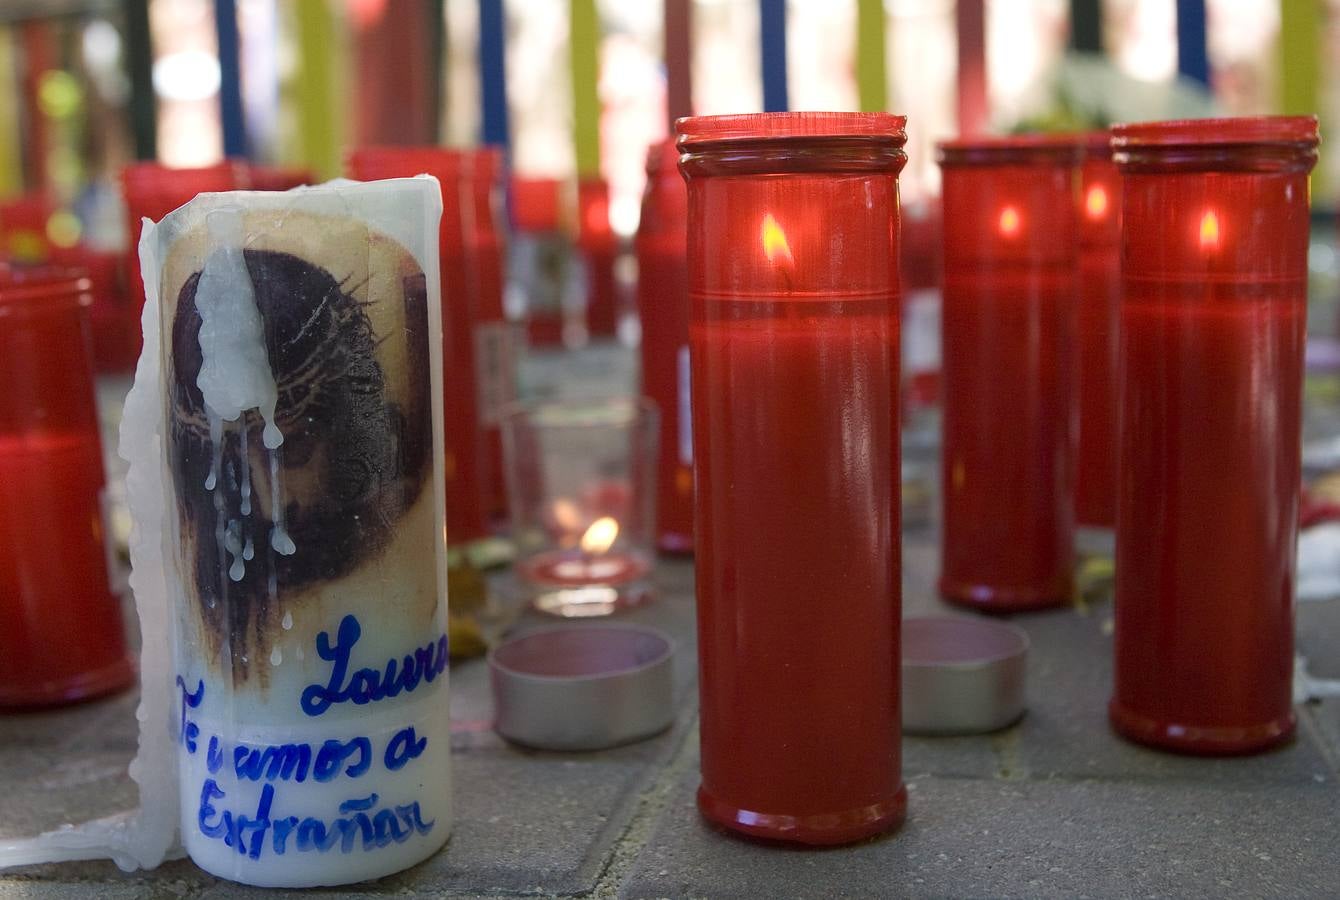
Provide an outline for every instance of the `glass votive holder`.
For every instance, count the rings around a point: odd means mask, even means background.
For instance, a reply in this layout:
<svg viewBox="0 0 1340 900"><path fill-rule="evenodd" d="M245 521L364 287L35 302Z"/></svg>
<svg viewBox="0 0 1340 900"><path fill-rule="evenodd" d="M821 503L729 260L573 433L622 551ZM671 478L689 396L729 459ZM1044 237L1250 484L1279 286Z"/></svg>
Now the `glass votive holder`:
<svg viewBox="0 0 1340 900"><path fill-rule="evenodd" d="M103 510L104 468L95 404L89 319L90 282L82 275L59 269L13 270L0 268L0 380L6 387L0 394L0 622L0 709L55 705L101 696L129 686L136 676L133 658L127 649L120 601L111 587Z"/></svg>
<svg viewBox="0 0 1340 900"><path fill-rule="evenodd" d="M504 452L518 580L529 601L540 611L564 617L602 616L651 600L650 576L654 550L654 539L658 411L647 398L613 397L555 401L513 408L503 419Z"/></svg>

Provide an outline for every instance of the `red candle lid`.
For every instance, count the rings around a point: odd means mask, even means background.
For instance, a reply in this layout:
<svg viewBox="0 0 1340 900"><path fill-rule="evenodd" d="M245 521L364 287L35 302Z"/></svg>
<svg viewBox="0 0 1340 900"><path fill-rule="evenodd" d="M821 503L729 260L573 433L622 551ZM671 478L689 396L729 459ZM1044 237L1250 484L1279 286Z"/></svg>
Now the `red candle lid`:
<svg viewBox="0 0 1340 900"><path fill-rule="evenodd" d="M347 167L357 177L364 179L407 177L423 173L430 174L442 181L459 179L462 174L463 153L440 147L378 146L364 146L351 151L347 159Z"/></svg>
<svg viewBox="0 0 1340 900"><path fill-rule="evenodd" d="M1112 154L1112 132L1108 130L1098 130L1078 135L1085 159L1110 159Z"/></svg>
<svg viewBox="0 0 1340 900"><path fill-rule="evenodd" d="M1314 116L1254 116L1247 117L1199 119L1120 124L1112 128L1112 146L1116 149L1139 146L1223 146L1264 143L1314 146L1319 142L1318 119Z"/></svg>
<svg viewBox="0 0 1340 900"><path fill-rule="evenodd" d="M951 139L937 143L937 160L940 165L993 165L1016 164L1074 165L1079 162L1083 137L1072 133L1032 133L1024 134Z"/></svg>
<svg viewBox="0 0 1340 900"><path fill-rule="evenodd" d="M760 113L686 117L676 121L679 147L722 142L801 138L807 139L886 138L901 146L906 141L906 117L882 112L868 113L846 112L770 112Z"/></svg>
<svg viewBox="0 0 1340 900"><path fill-rule="evenodd" d="M83 271L60 266L13 267L0 265L0 316L14 314L30 314L50 310L55 305L71 305L88 306L92 303L91 282Z"/></svg>

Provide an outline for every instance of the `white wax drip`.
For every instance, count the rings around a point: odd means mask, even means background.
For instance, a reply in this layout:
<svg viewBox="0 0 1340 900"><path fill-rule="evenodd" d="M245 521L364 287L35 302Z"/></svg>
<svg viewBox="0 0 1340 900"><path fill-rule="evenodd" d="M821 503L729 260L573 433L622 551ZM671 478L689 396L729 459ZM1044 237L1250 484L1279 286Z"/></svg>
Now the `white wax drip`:
<svg viewBox="0 0 1340 900"><path fill-rule="evenodd" d="M212 451L210 470L204 485L206 490L213 491L217 484L222 457L223 434L222 419L211 412L208 416L208 422Z"/></svg>
<svg viewBox="0 0 1340 900"><path fill-rule="evenodd" d="M245 577L245 564L255 553L249 536L244 547L240 523L223 521L225 504L217 489L225 434L224 422L240 422L241 487L233 476L228 487L239 490L239 509L244 518L252 513L252 487L245 412L257 408L265 422L261 438L269 453L273 526L268 540L274 552L291 556L297 549L283 522L283 493L278 451L284 437L275 423L277 388L266 351L263 322L243 250L244 237L242 211L232 206L209 212L204 219L214 248L206 260L196 287L195 304L202 320L198 336L202 360L197 382L208 416L213 456L205 488L214 493L214 501L220 517L216 530L221 561L226 550L233 558L227 574L235 582ZM275 589L271 574L271 594Z"/></svg>
<svg viewBox="0 0 1340 900"><path fill-rule="evenodd" d="M240 582L245 574L245 565L243 561L245 553L241 538L241 524L236 520L230 520L227 525L225 536L225 550L234 557L228 572L230 578L235 582Z"/></svg>
<svg viewBox="0 0 1340 900"><path fill-rule="evenodd" d="M270 662L272 666L278 666L282 664L283 660L283 656L281 648L277 645L275 645L272 650L270 656Z"/></svg>
<svg viewBox="0 0 1340 900"><path fill-rule="evenodd" d="M281 627L285 630L291 630L293 626L293 619L291 611L286 611L281 622Z"/></svg>
<svg viewBox="0 0 1340 900"><path fill-rule="evenodd" d="M284 507L282 501L281 477L278 454L271 452L270 457L270 462L272 497L272 519L273 525L270 537L270 545L273 550L281 555L288 556L295 553L296 547L293 541L286 531L284 517Z"/></svg>
<svg viewBox="0 0 1340 900"><path fill-rule="evenodd" d="M242 474L240 511L243 516L249 516L251 512L251 499L252 491L250 462L246 424L240 431L240 450Z"/></svg>
<svg viewBox="0 0 1340 900"><path fill-rule="evenodd" d="M132 568L129 582L134 592L142 639L140 663L141 693L137 716L140 726L138 751L129 773L138 786L141 808L72 826L68 825L33 838L0 838L0 868L64 861L112 858L121 869L153 868L169 857L183 855L176 837L180 815L177 753L175 744L164 738L169 734L169 716L176 698L171 680L171 597L182 592L175 569L164 556L165 538L172 535L166 514L169 507L168 488L163 478L164 406L160 363L159 286L155 278L145 278L146 299L141 316L144 340L133 387L126 401L120 429L119 455L130 464L126 479L126 494L134 522L129 543ZM144 272L157 272L155 226L146 220L139 248Z"/></svg>
<svg viewBox="0 0 1340 900"><path fill-rule="evenodd" d="M274 422L277 399L277 388L266 351L263 323L243 251L243 212L235 207L225 207L206 214L206 225L215 248L206 260L196 287L195 304L201 318L199 337L202 360L197 382L207 409L225 421L235 421L248 409L258 409L265 421L262 441L271 451L281 445L284 437Z"/></svg>

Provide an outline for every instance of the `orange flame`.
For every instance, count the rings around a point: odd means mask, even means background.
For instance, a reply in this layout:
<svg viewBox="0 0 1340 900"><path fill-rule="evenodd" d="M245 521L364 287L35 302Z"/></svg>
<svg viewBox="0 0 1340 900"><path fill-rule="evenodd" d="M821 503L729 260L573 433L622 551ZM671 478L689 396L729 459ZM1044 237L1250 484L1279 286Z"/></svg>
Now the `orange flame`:
<svg viewBox="0 0 1340 900"><path fill-rule="evenodd" d="M1014 237L1020 232L1021 220L1019 213L1015 207L1011 206L1006 206L1001 212L999 218L998 225L1001 235L1007 237Z"/></svg>
<svg viewBox="0 0 1340 900"><path fill-rule="evenodd" d="M765 217L762 224L762 243L765 255L770 262L777 262L779 257L784 259L789 264L794 264L794 259L786 237L785 233L770 212Z"/></svg>
<svg viewBox="0 0 1340 900"><path fill-rule="evenodd" d="M1209 249L1218 248L1220 241L1220 228L1216 213L1212 210L1207 210L1201 217L1199 228L1199 242L1202 249Z"/></svg>
<svg viewBox="0 0 1340 900"><path fill-rule="evenodd" d="M1085 199L1085 209L1089 217L1094 220L1101 219L1108 210L1108 195L1103 185L1095 184L1087 191Z"/></svg>
<svg viewBox="0 0 1340 900"><path fill-rule="evenodd" d="M620 529L618 523L613 517L605 516L594 521L587 529L580 541L581 552L594 555L604 553L609 550L617 538Z"/></svg>

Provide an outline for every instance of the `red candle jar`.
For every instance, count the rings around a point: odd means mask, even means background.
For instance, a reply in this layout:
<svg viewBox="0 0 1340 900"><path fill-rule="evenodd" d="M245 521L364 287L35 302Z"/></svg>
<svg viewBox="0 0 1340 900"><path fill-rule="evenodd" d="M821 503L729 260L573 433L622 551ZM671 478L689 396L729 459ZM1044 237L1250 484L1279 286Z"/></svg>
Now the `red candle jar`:
<svg viewBox="0 0 1340 900"><path fill-rule="evenodd" d="M246 171L249 188L253 190L270 191L284 191L301 186L314 184L318 181L310 170L299 167L270 166L249 164Z"/></svg>
<svg viewBox="0 0 1340 900"><path fill-rule="evenodd" d="M609 192L607 183L597 180L582 180L578 186L578 250L585 262L587 297L586 319L589 335L596 337L612 337L616 333L619 309L615 267L618 254L618 241L612 229L609 217Z"/></svg>
<svg viewBox="0 0 1340 900"><path fill-rule="evenodd" d="M133 660L126 648L120 602L110 587L102 500L104 473L93 387L88 280L55 269L23 272L0 270L0 409L0 621L0 707L42 706L91 698L127 687L134 679Z"/></svg>
<svg viewBox="0 0 1340 900"><path fill-rule="evenodd" d="M123 255L115 252L95 250L83 245L52 250L51 265L83 272L89 280L92 299L90 311L95 373L100 374L129 374L134 372L141 342L140 322L132 312L122 276Z"/></svg>
<svg viewBox="0 0 1340 900"><path fill-rule="evenodd" d="M687 228L687 193L677 166L679 153L671 140L653 145L648 154L646 187L635 247L638 265L637 301L641 324L641 370L643 391L656 402L661 414L658 456L658 499L657 544L664 551L682 553L692 552L693 484L688 315Z"/></svg>
<svg viewBox="0 0 1340 900"><path fill-rule="evenodd" d="M1077 313L1078 330L1076 375L1078 386L1078 428L1075 481L1075 514L1078 525L1107 529L1115 527L1116 485L1116 383L1120 281L1120 177L1111 157L1109 132L1096 132L1083 139L1079 225L1080 292Z"/></svg>
<svg viewBox="0 0 1340 900"><path fill-rule="evenodd" d="M145 300L138 246L144 217L155 221L194 198L198 193L227 191L245 188L248 184L245 168L241 164L226 161L208 167L175 169L153 162L136 163L123 168L121 180L127 215L127 233L130 238L126 260L127 282L131 299L130 308L137 337L135 345L137 356L142 340L140 317Z"/></svg>
<svg viewBox="0 0 1340 900"><path fill-rule="evenodd" d="M464 227L475 334L479 415L484 449L486 511L492 519L505 519L508 501L504 473L501 428L503 412L517 399L517 370L521 339L518 327L506 320L503 299L506 246L500 223L504 200L504 164L502 151L494 146L463 152L463 176L469 187L462 197L468 199L470 208Z"/></svg>
<svg viewBox="0 0 1340 900"><path fill-rule="evenodd" d="M1123 125L1113 129L1114 157L1123 177L1123 250L1114 696L1109 711L1116 730L1132 740L1179 751L1210 754L1252 752L1277 744L1292 732L1293 603L1300 478L1300 414L1305 330L1310 171L1317 159L1318 125L1313 117L1264 117Z"/></svg>
<svg viewBox="0 0 1340 900"><path fill-rule="evenodd" d="M810 844L842 844L897 827L905 816L906 796L900 773L899 651L898 174L904 163L905 118L882 113L765 113L682 119L677 125L688 192L688 244L702 768L698 807L711 822L749 835Z"/></svg>
<svg viewBox="0 0 1340 900"><path fill-rule="evenodd" d="M1027 136L953 141L940 146L945 224L942 376L943 382L943 557L939 591L949 601L985 610L1005 612L1065 604L1072 597L1074 557L1072 372L1077 280L1076 188L1079 148L1071 138Z"/></svg>
<svg viewBox="0 0 1340 900"><path fill-rule="evenodd" d="M485 513L484 455L479 415L475 357L475 319L471 289L473 279L464 236L468 217L473 218L468 187L462 177L462 154L437 147L364 147L352 152L347 162L351 176L361 181L429 174L439 179L444 205L440 228L440 264L443 332L446 508L449 544L460 545L489 535Z"/></svg>

